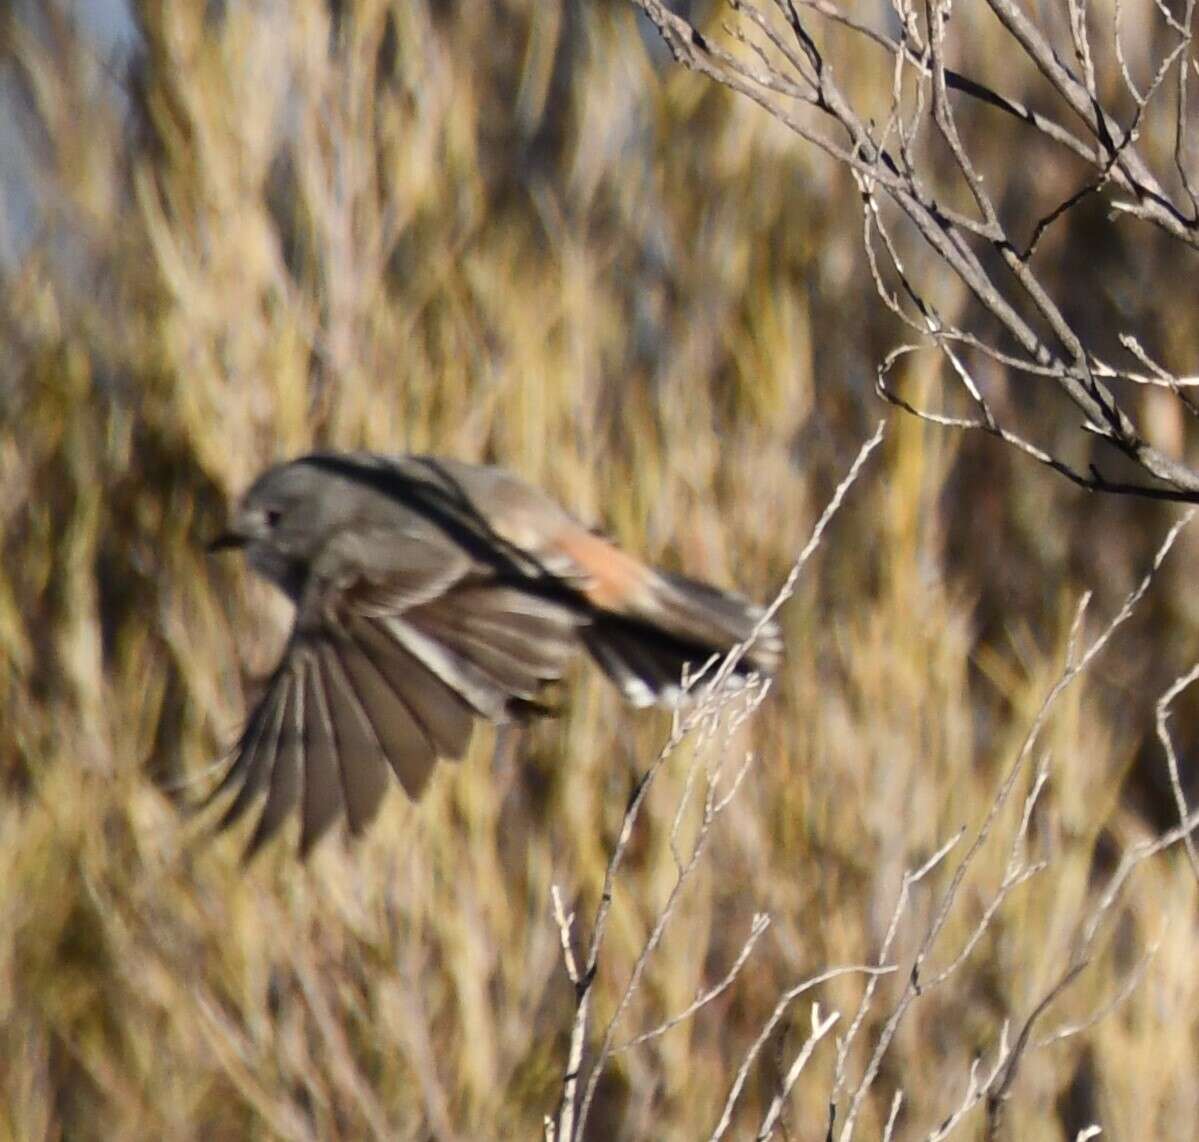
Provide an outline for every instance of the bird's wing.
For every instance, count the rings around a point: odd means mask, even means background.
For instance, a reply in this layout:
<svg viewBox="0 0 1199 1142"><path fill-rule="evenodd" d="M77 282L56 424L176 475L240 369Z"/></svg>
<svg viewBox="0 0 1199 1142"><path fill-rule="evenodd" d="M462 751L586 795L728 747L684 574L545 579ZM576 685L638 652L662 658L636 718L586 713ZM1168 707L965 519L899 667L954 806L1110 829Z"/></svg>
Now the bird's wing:
<svg viewBox="0 0 1199 1142"><path fill-rule="evenodd" d="M740 644L749 645L734 669L738 677L755 672L770 676L778 667L783 648L778 624L765 618L763 609L734 593L652 568L585 526L548 497L501 470L439 463L439 471L453 476L499 543L515 553L527 576L570 589L587 613L579 636L592 656L634 705L675 704L682 698L680 683L686 665L693 671Z"/></svg>
<svg viewBox="0 0 1199 1142"><path fill-rule="evenodd" d="M461 518L487 534L496 548L507 552L529 580L539 580L573 592L589 615L581 636L591 654L636 705L675 700L684 662L698 668L714 654L723 655L735 645L753 641L737 672L772 674L778 665L783 645L777 623L765 621L762 609L737 594L650 567L584 525L547 495L501 469L435 458L407 458L407 472L444 492L449 502L460 505Z"/></svg>
<svg viewBox="0 0 1199 1142"><path fill-rule="evenodd" d="M491 541L497 551L508 554L529 579L540 577L571 588L597 608L621 612L647 605L658 577L653 570L583 524L545 493L502 469L440 458L410 457L403 461L409 474L444 493L446 507L457 507L457 519Z"/></svg>
<svg viewBox="0 0 1199 1142"><path fill-rule="evenodd" d="M278 830L292 809L301 808L301 852L306 853L344 810L352 833L361 833L375 816L387 786L389 766L411 798L421 795L437 757L460 758L467 749L476 715L504 722L518 703L534 699L545 684L560 677L577 643L578 616L571 608L498 583L441 532L416 525L373 537L359 530L333 539L314 566L285 653L235 747L228 770L212 797L237 789L219 824L222 829L240 818L265 790L265 802L247 851L249 857Z"/></svg>

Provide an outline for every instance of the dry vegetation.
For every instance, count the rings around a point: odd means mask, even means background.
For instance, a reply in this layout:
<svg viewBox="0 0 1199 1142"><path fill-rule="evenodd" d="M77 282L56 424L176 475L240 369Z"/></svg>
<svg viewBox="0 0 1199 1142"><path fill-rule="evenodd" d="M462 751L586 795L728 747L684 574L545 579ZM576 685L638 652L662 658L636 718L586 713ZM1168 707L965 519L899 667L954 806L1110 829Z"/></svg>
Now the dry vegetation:
<svg viewBox="0 0 1199 1142"><path fill-rule="evenodd" d="M575 1010L550 897L556 884L583 950L630 794L671 732L666 716L630 713L597 677L580 675L561 718L538 725L509 765L496 765L487 733L461 767L443 767L420 806L394 794L365 844L329 840L302 866L284 842L243 870L239 843L180 813L238 727L244 678L270 665L287 618L268 590L202 553L231 496L267 461L318 444L438 451L508 464L651 558L765 598L778 586L883 407L873 395L874 371L897 336L862 258L860 209L852 181L747 102L670 66L650 31L619 3L134 2L134 50L100 53L58 2L11 4L0 19L0 76L24 154L0 153L6 203L0 275L0 1137L89 1138L536 1137L559 1106ZM706 1138L746 1053L784 990L833 966L878 963L904 879L964 828L964 853L1018 757L1011 795L970 867L921 975L934 978L989 921L952 978L912 999L858 1115L856 1137L879 1138L901 1088L894 1137L925 1137L960 1105L976 1055L985 1073L1075 960L1123 855L1178 821L1153 727L1153 702L1195 656L1194 534L1184 531L1140 607L1052 707L1030 750L1025 740L1068 657L1079 596L1098 591L1072 651L1091 643L1150 564L1175 508L1093 498L995 444L897 415L781 612L789 658L764 706L728 744L726 779L750 742L756 758L718 820L622 1018L617 1044L676 1014L729 973L758 913L770 914L737 980L690 1020L615 1056L595 1090L590 1138ZM1112 1138L1191 1138L1199 1113L1194 874L1178 846L1144 861L1108 910L1083 969L1040 1015L1006 1091L1002 1128L1014 1139L1068 1138L1095 1122ZM675 820L701 750L690 736L656 770L623 856L592 1000L592 1054L677 877ZM782 1106L787 1138L824 1138L841 1035L871 978L849 972L790 1005L747 1075L729 1136L753 1136L812 1027L810 1000L841 1013ZM1139 306L1147 345L1182 362L1196 349L1188 305L1143 283L1190 280L1182 255L1148 245L1138 281L1119 278L1126 250L1098 245L1084 291L1096 307ZM846 1063L838 1129L961 855L951 851L912 888ZM903 361L905 391L935 399L942 383L934 362ZM1050 431L1077 416L1014 392ZM1193 720L1182 696L1175 725L1184 770ZM693 791L679 834L694 838L703 799ZM1065 241L1049 244L1050 272L1071 273ZM1105 1016L1079 1034L1039 1044L1096 1011ZM981 1137L989 1117L980 1106L958 1133ZM1159 423L1185 448L1186 423Z"/></svg>

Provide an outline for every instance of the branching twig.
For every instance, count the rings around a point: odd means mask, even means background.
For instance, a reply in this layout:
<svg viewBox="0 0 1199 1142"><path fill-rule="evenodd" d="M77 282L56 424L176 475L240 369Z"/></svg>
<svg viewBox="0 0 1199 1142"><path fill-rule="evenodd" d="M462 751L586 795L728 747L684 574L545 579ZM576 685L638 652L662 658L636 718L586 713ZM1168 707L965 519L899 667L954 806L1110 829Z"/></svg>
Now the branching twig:
<svg viewBox="0 0 1199 1142"><path fill-rule="evenodd" d="M991 837L999 817L1059 698L1090 665L1136 609L1181 530L1193 516L1189 513L1169 530L1145 576L1101 632L1082 650L1078 642L1088 598L1081 600L1073 625L1066 661L1058 678L1042 702L1014 762L1003 779L972 842L942 894L914 960L909 980L878 1036L871 1057L852 1096L840 1136L842 1142L850 1141L860 1110L896 1032L909 1007L923 991L924 966L955 905L967 873ZM1086 927L1062 983L1050 993L1026 1023L1017 1045L1022 1055L1033 1022L1087 962L1095 931L1128 877L1139 862L1182 838L1190 830L1183 827L1127 853ZM1035 799L1029 796L1017 835L1024 830ZM944 973L933 981L941 984L946 977Z"/></svg>
<svg viewBox="0 0 1199 1142"><path fill-rule="evenodd" d="M1156 721L1157 735L1165 751L1171 787L1181 822L1185 822L1190 815L1182 785L1177 757L1167 724L1171 705L1176 697L1199 678L1199 663L1189 671L1175 680L1159 700L1156 706ZM1188 858L1195 878L1199 883L1199 856L1192 836L1188 831L1183 837Z"/></svg>
<svg viewBox="0 0 1199 1142"><path fill-rule="evenodd" d="M686 860L680 857L676 841L683 806L677 810L670 839L676 862L676 880L633 967L579 1094L594 987L617 879L637 821L656 774L687 737L696 735L701 746L715 740L718 728L724 727L723 747L768 694L769 682L754 678L738 691L727 684L735 667L792 594L800 574L821 543L832 520L885 432L882 422L866 442L825 508L787 577L744 644L734 648L714 670L711 663L682 681L691 701L675 709L670 737L638 782L623 817L614 849L609 860L586 953L581 968L573 950L571 931L575 916L566 914L556 885L552 893L553 916L559 931L565 971L575 988L576 998L561 1100L555 1119L546 1121L546 1136L557 1142L572 1142L583 1133L599 1081L611 1056L664 1033L695 1013L730 986L742 970L767 921L759 916L726 979L700 995L683 1013L618 1046L615 1037L621 1019L637 990L644 972L707 845L713 824L731 803L753 759L750 755L721 789L722 764L709 771L701 822ZM825 975L789 993L792 998L829 976ZM682 800L688 800L693 781L689 774ZM878 969L835 969L833 975L849 970L882 971Z"/></svg>
<svg viewBox="0 0 1199 1142"><path fill-rule="evenodd" d="M882 235L902 284L939 349L971 336L978 349L998 358L1023 359L1053 379L1083 413L1083 430L1101 434L1155 482L1117 481L1073 466L1060 456L1031 444L1023 433L994 419L969 420L922 412L925 419L949 428L983 428L1087 489L1112 494L1195 501L1199 496L1199 472L1148 442L1092 362L1096 356L1031 267L1032 256L1047 229L1086 198L1110 186L1129 198L1115 206L1155 225L1186 245L1199 248L1194 195L1185 172L1186 210L1174 203L1138 149L1143 121L1170 74L1185 72L1190 40L1188 31L1163 50L1147 90L1139 91L1118 57L1136 108L1126 127L1101 104L1102 89L1084 5L1071 0L1068 11L1079 76L1059 59L1049 36L1012 0L989 0L990 7L1016 52L1039 70L1063 104L1064 118L1080 120L1093 139L1082 137L947 65L950 44L945 0L927 0L923 35L914 14L899 4L901 34L874 27L825 0L774 0L791 37L754 0L729 0L756 37L734 23L731 38L754 56L752 66L656 0L632 0L658 28L677 61L748 98L855 176L868 207L867 250L880 299L907 323L909 319L883 281L870 246L871 230ZM1010 233L958 131L951 91L1001 110L1015 121L1091 163L1094 174L1036 223L1031 239L1023 243ZM954 328L939 315L910 278L881 221L874 194L881 193L904 214L931 249L934 261L954 272L1004 335L1008 345ZM892 55L891 111L882 131L845 94L799 13L801 8ZM926 115L931 117L976 205L976 216L965 215L951 205L952 194L932 190L935 173L911 144ZM815 130L794 108L795 99L832 121L849 142L848 148ZM903 113L904 72L914 77L915 101L910 124ZM981 243L1005 265L1007 275L998 275L975 248ZM896 406L914 414L917 410L880 384L880 392ZM1181 135L1175 134L1174 163L1181 172ZM1185 102L1178 104L1178 123L1185 123Z"/></svg>
<svg viewBox="0 0 1199 1142"><path fill-rule="evenodd" d="M723 1137L731 1124L733 1111L758 1054L780 1023L791 1003L802 994L834 978L851 973L859 973L874 977L892 973L896 968L889 966L879 966L854 965L830 969L798 984L784 992L780 997L772 1013L744 1056L729 1092L720 1118L710 1137L710 1142L714 1142Z"/></svg>

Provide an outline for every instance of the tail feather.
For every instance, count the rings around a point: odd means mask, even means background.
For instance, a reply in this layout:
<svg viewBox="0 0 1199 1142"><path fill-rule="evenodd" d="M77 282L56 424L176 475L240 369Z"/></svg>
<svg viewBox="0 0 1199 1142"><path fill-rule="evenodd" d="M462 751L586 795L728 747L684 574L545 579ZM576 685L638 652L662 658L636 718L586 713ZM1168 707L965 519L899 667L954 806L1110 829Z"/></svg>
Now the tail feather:
<svg viewBox="0 0 1199 1142"><path fill-rule="evenodd" d="M675 707L684 695L681 684L684 662L698 667L710 656L691 645L684 644L643 623L605 614L581 633L584 644L597 663L619 688L632 705L640 707L655 705Z"/></svg>
<svg viewBox="0 0 1199 1142"><path fill-rule="evenodd" d="M754 638L755 632L765 613L763 608L738 595L680 575L662 574L666 589L657 594L661 605L669 612L675 633L691 638L720 652L755 638L746 655L750 670L769 675L777 669L783 650L780 628L773 620L765 623Z"/></svg>
<svg viewBox="0 0 1199 1142"><path fill-rule="evenodd" d="M735 677L756 673L769 676L776 671L783 651L780 630L774 620L762 623L764 610L735 594L678 575L657 573L644 597L620 614L598 609L591 625L580 632L592 657L635 705L676 705L682 696L681 683L685 666L694 673L714 656L724 657L734 646L751 643L735 669Z"/></svg>

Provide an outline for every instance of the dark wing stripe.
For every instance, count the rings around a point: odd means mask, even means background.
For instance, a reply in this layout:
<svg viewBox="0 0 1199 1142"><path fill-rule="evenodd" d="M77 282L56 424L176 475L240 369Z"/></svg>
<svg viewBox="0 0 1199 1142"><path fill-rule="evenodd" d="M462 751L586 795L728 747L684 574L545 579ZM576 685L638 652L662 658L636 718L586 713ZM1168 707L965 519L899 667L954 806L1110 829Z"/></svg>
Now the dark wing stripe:
<svg viewBox="0 0 1199 1142"><path fill-rule="evenodd" d="M322 676L322 662L319 649L307 663L304 709L305 713L305 765L303 779L302 830L300 850L302 856L306 855L337 818L344 805L334 729Z"/></svg>
<svg viewBox="0 0 1199 1142"><path fill-rule="evenodd" d="M354 641L346 639L337 643L338 656L384 755L409 796L415 798L419 796L435 761L434 747L403 703L397 697L363 648Z"/></svg>
<svg viewBox="0 0 1199 1142"><path fill-rule="evenodd" d="M602 628L606 642L612 651L636 677L640 678L656 690L657 686L657 671L650 655L635 637L630 637L627 632L613 624L605 624Z"/></svg>
<svg viewBox="0 0 1199 1142"><path fill-rule="evenodd" d="M301 779L304 763L304 658L294 655L276 746L275 759L270 775L270 785L266 800L256 828L247 847L244 858L247 862L278 829L299 800Z"/></svg>
<svg viewBox="0 0 1199 1142"><path fill-rule="evenodd" d="M628 661L623 647L618 647L614 639L602 637L591 631L584 631L582 637L589 651L603 670L619 687L627 700L637 707L644 707L653 704L657 697L656 691Z"/></svg>
<svg viewBox="0 0 1199 1142"><path fill-rule="evenodd" d="M273 768L282 721L282 717L292 683L290 672L281 669L276 675L260 704L262 715L260 731L247 751L240 755L234 766L245 774L238 793L217 824L218 832L226 829L239 819L268 781Z"/></svg>
<svg viewBox="0 0 1199 1142"><path fill-rule="evenodd" d="M465 753L473 731L473 713L465 701L377 625L364 619L355 619L350 629L399 700L403 701L440 756L459 760Z"/></svg>
<svg viewBox="0 0 1199 1142"><path fill-rule="evenodd" d="M318 651L323 669L322 681L335 740L334 753L340 778L350 831L356 835L362 833L374 818L388 785L388 769L381 744L354 690L353 683L333 647L325 642Z"/></svg>

